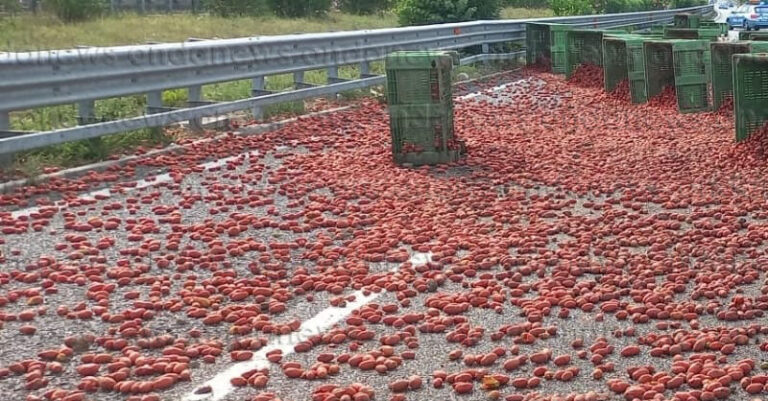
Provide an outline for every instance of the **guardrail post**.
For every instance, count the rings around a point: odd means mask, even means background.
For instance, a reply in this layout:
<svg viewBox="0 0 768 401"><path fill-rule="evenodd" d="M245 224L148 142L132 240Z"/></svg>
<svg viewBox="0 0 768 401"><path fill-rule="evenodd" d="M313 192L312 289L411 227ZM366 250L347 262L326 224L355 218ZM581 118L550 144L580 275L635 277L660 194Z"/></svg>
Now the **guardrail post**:
<svg viewBox="0 0 768 401"><path fill-rule="evenodd" d="M162 91L155 91L146 93L147 101L147 113L152 114L161 112L165 111L162 96ZM163 130L162 126L157 128L150 128L150 133L153 138L157 140L162 140L163 136Z"/></svg>
<svg viewBox="0 0 768 401"><path fill-rule="evenodd" d="M327 75L328 83L333 83L335 79L338 79L338 70L339 72L338 66L332 66L327 68Z"/></svg>
<svg viewBox="0 0 768 401"><path fill-rule="evenodd" d="M94 111L94 100L86 100L77 103L78 115L78 125L86 125L95 123L96 119ZM95 137L87 140L86 139L87 145L92 153L99 155L99 157L106 157L107 153L102 137Z"/></svg>
<svg viewBox="0 0 768 401"><path fill-rule="evenodd" d="M339 71L339 70L338 66L332 66L327 68L327 84L332 84L341 82L344 80L340 80L338 75ZM339 93L333 93L331 97L331 98L335 98L338 94Z"/></svg>
<svg viewBox="0 0 768 401"><path fill-rule="evenodd" d="M7 111L0 111L0 130L5 130L5 131L9 130L10 126L10 113Z"/></svg>
<svg viewBox="0 0 768 401"><path fill-rule="evenodd" d="M360 63L360 77L363 78L370 76L370 64L368 61L364 61Z"/></svg>
<svg viewBox="0 0 768 401"><path fill-rule="evenodd" d="M188 102L199 102L203 100L202 93L202 86L198 85L188 87ZM192 130L199 131L203 131L202 124L202 118L197 118L189 121L190 127Z"/></svg>
<svg viewBox="0 0 768 401"><path fill-rule="evenodd" d="M0 111L0 131L8 131L10 128L10 113L7 111ZM0 169L11 166L13 162L14 154L10 153L0 153Z"/></svg>
<svg viewBox="0 0 768 401"><path fill-rule="evenodd" d="M77 104L78 114L78 125L85 125L93 123L95 118L94 111L94 100L85 100L87 101L82 101Z"/></svg>
<svg viewBox="0 0 768 401"><path fill-rule="evenodd" d="M293 73L294 90L295 89L302 89L304 86L304 75L305 77L304 71L297 71Z"/></svg>
<svg viewBox="0 0 768 401"><path fill-rule="evenodd" d="M252 96L257 96L264 92L265 88L265 84L266 80L264 76L261 76L252 78ZM263 106L254 106L251 110L253 118L256 120L261 120L264 116Z"/></svg>
<svg viewBox="0 0 768 401"><path fill-rule="evenodd" d="M147 93L147 113L156 113L163 108L162 91L155 91Z"/></svg>
<svg viewBox="0 0 768 401"><path fill-rule="evenodd" d="M490 52L490 47L488 43L483 43L481 46L481 52L484 54L489 54ZM490 60L486 59L483 62L484 65L488 65Z"/></svg>

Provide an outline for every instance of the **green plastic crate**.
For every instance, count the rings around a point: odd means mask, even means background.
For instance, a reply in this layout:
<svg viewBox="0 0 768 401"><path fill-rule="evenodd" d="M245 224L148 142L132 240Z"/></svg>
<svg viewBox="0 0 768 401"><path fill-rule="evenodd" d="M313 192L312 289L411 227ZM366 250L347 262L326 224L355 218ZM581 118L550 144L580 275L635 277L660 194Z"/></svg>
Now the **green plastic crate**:
<svg viewBox="0 0 768 401"><path fill-rule="evenodd" d="M681 28L698 28L700 24L700 16L696 14L686 13L679 13L674 16L674 26Z"/></svg>
<svg viewBox="0 0 768 401"><path fill-rule="evenodd" d="M668 27L664 30L663 39L689 39L693 40L698 39L703 39L712 41L716 41L721 34L720 28L688 28Z"/></svg>
<svg viewBox="0 0 768 401"><path fill-rule="evenodd" d="M566 32L566 55L565 74L568 79L581 64L603 65L603 37L606 35L617 35L626 34L626 31L616 30L582 29L574 29Z"/></svg>
<svg viewBox="0 0 768 401"><path fill-rule="evenodd" d="M627 55L627 71L629 82L629 86L632 102L637 104L647 102L648 97L646 81L645 50L644 45L645 39L630 39L625 42Z"/></svg>
<svg viewBox="0 0 768 401"><path fill-rule="evenodd" d="M727 23L720 23L712 21L702 21L699 28L712 29L716 29L718 30L720 35L728 35L728 31L729 31Z"/></svg>
<svg viewBox="0 0 768 401"><path fill-rule="evenodd" d="M650 33L653 34L663 35L664 29L665 29L665 25L654 25L650 27Z"/></svg>
<svg viewBox="0 0 768 401"><path fill-rule="evenodd" d="M743 40L764 41L768 40L768 32L741 31L740 30L738 38L740 41Z"/></svg>
<svg viewBox="0 0 768 401"><path fill-rule="evenodd" d="M452 91L451 82L451 73L453 65L458 63L458 53L454 52L432 51L393 52L386 57L386 63L388 101L390 105L411 104L442 103L451 102Z"/></svg>
<svg viewBox="0 0 768 401"><path fill-rule="evenodd" d="M393 158L398 163L409 163L415 165L435 164L456 161L461 156L462 150L451 146L454 136L453 107L439 104L423 104L421 105L394 105L389 107Z"/></svg>
<svg viewBox="0 0 768 401"><path fill-rule="evenodd" d="M757 54L737 54L733 55L734 105L734 110L736 134L736 142L747 139L751 133L763 126L768 119L768 54L764 53Z"/></svg>
<svg viewBox="0 0 768 401"><path fill-rule="evenodd" d="M713 99L713 107L716 111L721 107L725 100L733 96L733 55L747 53L768 53L768 42L750 41L740 41L736 42L716 42L710 44L711 54L712 91Z"/></svg>
<svg viewBox="0 0 768 401"><path fill-rule="evenodd" d="M738 39L739 41L750 40L749 35L753 32L747 31L739 31L738 34Z"/></svg>
<svg viewBox="0 0 768 401"><path fill-rule="evenodd" d="M643 47L644 36L634 35L611 35L603 38L603 58L604 88L606 92L612 92L621 81L628 80L632 103L643 103L647 101L645 86Z"/></svg>
<svg viewBox="0 0 768 401"><path fill-rule="evenodd" d="M678 110L682 112L696 112L710 109L709 84L711 80L710 68L711 62L710 57L709 42L702 40L653 40L644 42L646 89L647 97L651 98L661 93L665 86L674 86L676 91Z"/></svg>
<svg viewBox="0 0 768 401"><path fill-rule="evenodd" d="M528 65L540 64L545 66L553 72L563 74L565 73L566 65L566 37L565 33L574 28L570 25L551 23L526 23L526 59Z"/></svg>
<svg viewBox="0 0 768 401"><path fill-rule="evenodd" d="M677 42L673 46L673 54L676 94L679 110L684 113L706 111L711 110L711 97L710 93L711 73L711 56L709 44L706 40Z"/></svg>
<svg viewBox="0 0 768 401"><path fill-rule="evenodd" d="M620 82L628 79L626 41L627 37L613 36L608 36L603 39L603 62L604 84L604 90L609 93L613 91Z"/></svg>

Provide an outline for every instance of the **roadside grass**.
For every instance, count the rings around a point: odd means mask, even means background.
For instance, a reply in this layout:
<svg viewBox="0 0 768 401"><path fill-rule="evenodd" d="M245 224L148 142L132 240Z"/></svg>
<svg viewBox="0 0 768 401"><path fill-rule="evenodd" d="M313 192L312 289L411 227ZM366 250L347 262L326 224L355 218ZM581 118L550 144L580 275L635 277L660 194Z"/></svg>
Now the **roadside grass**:
<svg viewBox="0 0 768 401"><path fill-rule="evenodd" d="M501 10L501 19L523 19L532 18L553 17L554 15L552 9L548 8L526 8L508 7Z"/></svg>
<svg viewBox="0 0 768 401"><path fill-rule="evenodd" d="M396 25L396 17L392 14L373 16L353 16L332 12L327 20L264 18L239 18L227 19L209 16L186 14L139 15L125 14L77 24L62 24L53 17L45 15L23 15L15 18L0 20L0 50L65 48L77 45L92 45L97 46L139 43L149 40L176 41L192 37L233 37L262 34L273 34L378 28ZM11 169L26 177L38 175L47 167L66 168L100 161L135 151L138 147L153 147L174 141L161 129L144 129L90 140L67 143L18 154ZM41 131L75 126L77 122L77 109L75 105L61 105L11 113L11 129L25 131ZM95 101L95 119L106 121L145 114L147 104L145 95ZM203 98L210 101L229 101L251 97L251 80L241 80L203 86ZM264 119L305 113L305 102L298 101L264 107ZM472 79L499 70L497 63L457 67L454 74L465 73ZM163 91L163 102L165 107L184 107L188 98L186 88ZM266 90L283 91L293 87L293 74L266 77ZM504 9L503 18L528 18L543 14L540 10ZM327 70L305 71L304 82L314 84L327 83ZM359 66L351 65L339 68L339 78L353 79L359 76ZM342 92L338 98L353 99L371 95L371 89ZM371 63L371 74L384 74L383 62ZM376 88L377 93L382 93L384 88ZM245 118L249 118L249 112L245 111Z"/></svg>
<svg viewBox="0 0 768 401"><path fill-rule="evenodd" d="M171 42L182 41L192 37L205 39L337 31L384 28L397 26L397 16L391 12L368 16L359 16L336 12L332 12L322 19L287 19L267 15L259 18L247 17L224 18L202 14L180 13L139 15L132 13L121 13L86 22L65 24L52 15L44 13L34 14L23 14L9 18L0 18L0 51L23 51L71 48L78 46L106 46L140 44L148 41ZM553 16L551 9L532 9L509 7L502 10L501 17L507 19L544 17Z"/></svg>
<svg viewBox="0 0 768 401"><path fill-rule="evenodd" d="M258 18L248 17L223 18L204 14L178 13L141 15L130 13L116 14L94 20L79 23L67 24L61 22L54 16L43 13L37 14L23 14L13 18L0 19L0 51L23 51L71 48L78 45L89 46L106 46L140 44L149 41L172 42L183 41L192 37L205 39L336 31L383 28L397 26L397 17L392 13L369 16L359 16L335 12L322 19L291 19L266 16Z"/></svg>

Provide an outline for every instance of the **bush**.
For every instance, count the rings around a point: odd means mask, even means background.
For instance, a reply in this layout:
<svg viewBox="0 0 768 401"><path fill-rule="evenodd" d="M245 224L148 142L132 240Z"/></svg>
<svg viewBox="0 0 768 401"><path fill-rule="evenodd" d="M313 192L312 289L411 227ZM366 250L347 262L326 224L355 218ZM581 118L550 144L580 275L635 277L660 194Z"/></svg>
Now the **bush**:
<svg viewBox="0 0 768 401"><path fill-rule="evenodd" d="M604 12L607 13L619 13L624 11L627 6L628 0L606 0Z"/></svg>
<svg viewBox="0 0 768 401"><path fill-rule="evenodd" d="M551 0L551 7L556 16L585 15L595 12L594 11L592 5L589 0Z"/></svg>
<svg viewBox="0 0 768 401"><path fill-rule="evenodd" d="M389 0L339 0L338 4L341 11L353 14L363 15L372 14L389 9L391 5Z"/></svg>
<svg viewBox="0 0 768 401"><path fill-rule="evenodd" d="M269 8L277 15L283 17L289 17L293 18L300 17L317 17L326 14L330 9L332 5L332 0L268 0Z"/></svg>
<svg viewBox="0 0 768 401"><path fill-rule="evenodd" d="M697 6L707 4L707 0L672 0L671 3L671 7L674 8L684 8Z"/></svg>
<svg viewBox="0 0 768 401"><path fill-rule="evenodd" d="M401 0L398 6L397 10L399 21L401 25L417 25L468 21L472 20L493 19L498 18L501 8L501 4L499 0Z"/></svg>
<svg viewBox="0 0 768 401"><path fill-rule="evenodd" d="M503 5L508 7L523 8L530 8L537 9L546 8L550 8L549 0L504 0Z"/></svg>
<svg viewBox="0 0 768 401"><path fill-rule="evenodd" d="M106 11L106 4L104 0L44 0L44 7L56 14L58 18L65 22L74 22L87 20L101 16Z"/></svg>
<svg viewBox="0 0 768 401"><path fill-rule="evenodd" d="M269 10L265 0L204 0L203 4L206 10L211 14L223 17L250 16L255 16L262 15Z"/></svg>
<svg viewBox="0 0 768 401"><path fill-rule="evenodd" d="M0 0L0 11L11 14L15 14L21 10L21 8L20 4L18 0Z"/></svg>

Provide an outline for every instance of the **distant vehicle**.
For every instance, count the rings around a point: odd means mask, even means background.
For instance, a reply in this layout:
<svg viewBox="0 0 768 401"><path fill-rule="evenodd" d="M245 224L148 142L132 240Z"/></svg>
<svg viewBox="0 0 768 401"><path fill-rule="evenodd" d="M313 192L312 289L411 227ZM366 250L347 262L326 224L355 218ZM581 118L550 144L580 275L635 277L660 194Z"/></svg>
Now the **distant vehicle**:
<svg viewBox="0 0 768 401"><path fill-rule="evenodd" d="M752 11L755 6L743 5L732 11L731 11L730 15L725 19L729 29L738 28L746 28L746 15Z"/></svg>
<svg viewBox="0 0 768 401"><path fill-rule="evenodd" d="M720 2L718 6L719 9L728 9L732 7L733 6L728 4L730 3Z"/></svg>
<svg viewBox="0 0 768 401"><path fill-rule="evenodd" d="M761 4L757 6L751 6L751 10L745 16L744 28L747 30L758 30L761 28L768 28L768 5Z"/></svg>

